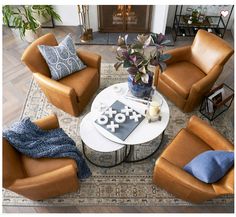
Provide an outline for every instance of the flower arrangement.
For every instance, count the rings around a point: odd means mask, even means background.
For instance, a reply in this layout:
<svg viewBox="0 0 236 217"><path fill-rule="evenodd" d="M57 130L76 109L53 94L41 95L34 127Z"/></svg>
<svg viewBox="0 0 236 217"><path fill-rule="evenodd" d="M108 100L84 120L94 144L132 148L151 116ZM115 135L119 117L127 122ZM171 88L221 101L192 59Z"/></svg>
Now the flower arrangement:
<svg viewBox="0 0 236 217"><path fill-rule="evenodd" d="M146 35L142 34L137 36L137 38L132 44L128 45L127 41L128 35L123 36L119 36L118 41L118 46L116 51L117 55L116 57L118 61L114 66L117 71L122 64L124 68L127 68L127 72L133 77L133 83L141 83L148 84L153 77L153 73L150 69L150 66L159 66L162 72L166 67L165 60L169 59L172 56L163 53L163 49L168 42L171 41L167 40L163 34L154 34ZM144 49L148 47L152 44L151 43L155 46L153 50L147 56Z"/></svg>

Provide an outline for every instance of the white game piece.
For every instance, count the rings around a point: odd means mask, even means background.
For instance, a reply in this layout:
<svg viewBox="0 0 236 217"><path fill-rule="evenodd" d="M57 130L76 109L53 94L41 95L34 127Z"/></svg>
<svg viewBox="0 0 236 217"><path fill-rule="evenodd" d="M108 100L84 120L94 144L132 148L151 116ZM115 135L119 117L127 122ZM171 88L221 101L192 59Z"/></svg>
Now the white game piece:
<svg viewBox="0 0 236 217"><path fill-rule="evenodd" d="M115 121L118 123L124 123L126 119L126 116L124 114L120 113L119 113L115 115Z"/></svg>
<svg viewBox="0 0 236 217"><path fill-rule="evenodd" d="M109 117L110 118L112 118L114 113L115 115L117 112L115 109L114 111L111 107L103 113L107 114Z"/></svg>
<svg viewBox="0 0 236 217"><path fill-rule="evenodd" d="M106 126L107 128L111 130L111 132L115 132L115 129L118 128L119 128L119 124L115 124L114 121L111 121L109 125Z"/></svg>
<svg viewBox="0 0 236 217"><path fill-rule="evenodd" d="M139 118L143 117L140 115L142 114L139 114L134 111L133 110L131 117L130 115L130 120L134 119L135 122L138 122Z"/></svg>
<svg viewBox="0 0 236 217"><path fill-rule="evenodd" d="M132 109L125 105L123 109L121 111L123 114L124 112L126 116L129 116L129 113L133 112L133 109Z"/></svg>
<svg viewBox="0 0 236 217"><path fill-rule="evenodd" d="M108 117L105 115L100 115L98 119L97 118L97 122L101 125L103 125L107 124L108 121Z"/></svg>

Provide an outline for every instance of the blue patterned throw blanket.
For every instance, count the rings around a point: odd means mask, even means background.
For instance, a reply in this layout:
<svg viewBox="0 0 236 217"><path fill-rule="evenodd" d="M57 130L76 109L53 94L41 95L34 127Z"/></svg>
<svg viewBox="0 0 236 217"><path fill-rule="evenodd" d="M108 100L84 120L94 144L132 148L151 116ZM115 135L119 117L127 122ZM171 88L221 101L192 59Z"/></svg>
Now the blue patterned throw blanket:
<svg viewBox="0 0 236 217"><path fill-rule="evenodd" d="M77 148L75 142L60 128L49 130L44 130L39 128L38 126L31 122L29 118L25 118L20 121L15 123L8 129L3 132L3 137L7 139L10 144L17 150L21 153L30 157L35 158L44 158L42 157L51 158L71 158L75 160L79 169L78 178L83 179L88 178L91 174L90 170L82 156L81 152Z"/></svg>

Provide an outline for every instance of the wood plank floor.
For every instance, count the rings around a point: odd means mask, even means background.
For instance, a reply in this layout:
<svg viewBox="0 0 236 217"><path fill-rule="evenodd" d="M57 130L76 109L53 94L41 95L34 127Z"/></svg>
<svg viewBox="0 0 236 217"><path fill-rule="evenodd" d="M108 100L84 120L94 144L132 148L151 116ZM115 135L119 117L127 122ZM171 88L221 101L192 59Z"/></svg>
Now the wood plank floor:
<svg viewBox="0 0 236 217"><path fill-rule="evenodd" d="M14 37L13 33L9 28L3 27L3 96L2 100L3 106L3 127L7 126L19 119L29 87L32 75L30 71L20 62L21 55L28 44ZM147 212L151 213L158 212L162 213L181 212L179 213L188 212L233 212L233 207L154 207L99 207L24 207L17 207L3 206L3 212L10 213L18 213L25 212L23 213L42 212L47 213L76 212L81 213L88 212L92 213L96 212L103 213L126 213ZM81 45L80 49L88 50L99 53L102 57L102 62L107 63L113 63L117 60L115 60L114 46L86 45ZM223 72L217 81L217 85L223 82L234 88L234 59L232 56L225 66ZM76 27L57 27L52 29L43 29L43 33L49 32L53 32L59 40L69 33L71 33L75 41L76 35ZM175 47L190 44L192 43L192 39L180 38L176 42ZM234 48L234 41L230 32L227 32L225 38ZM232 105L228 112L233 125L234 109ZM174 47L169 47L166 49L170 49Z"/></svg>

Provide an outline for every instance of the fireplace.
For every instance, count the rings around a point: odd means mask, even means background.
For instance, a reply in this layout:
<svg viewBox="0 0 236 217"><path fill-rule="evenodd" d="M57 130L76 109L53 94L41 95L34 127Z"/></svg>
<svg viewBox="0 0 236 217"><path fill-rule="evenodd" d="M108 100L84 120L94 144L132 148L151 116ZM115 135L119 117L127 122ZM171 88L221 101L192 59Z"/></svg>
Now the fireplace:
<svg viewBox="0 0 236 217"><path fill-rule="evenodd" d="M150 32L150 29L152 6L148 5L100 5L99 7L98 5L99 27L99 31L102 32L132 32L145 33Z"/></svg>

